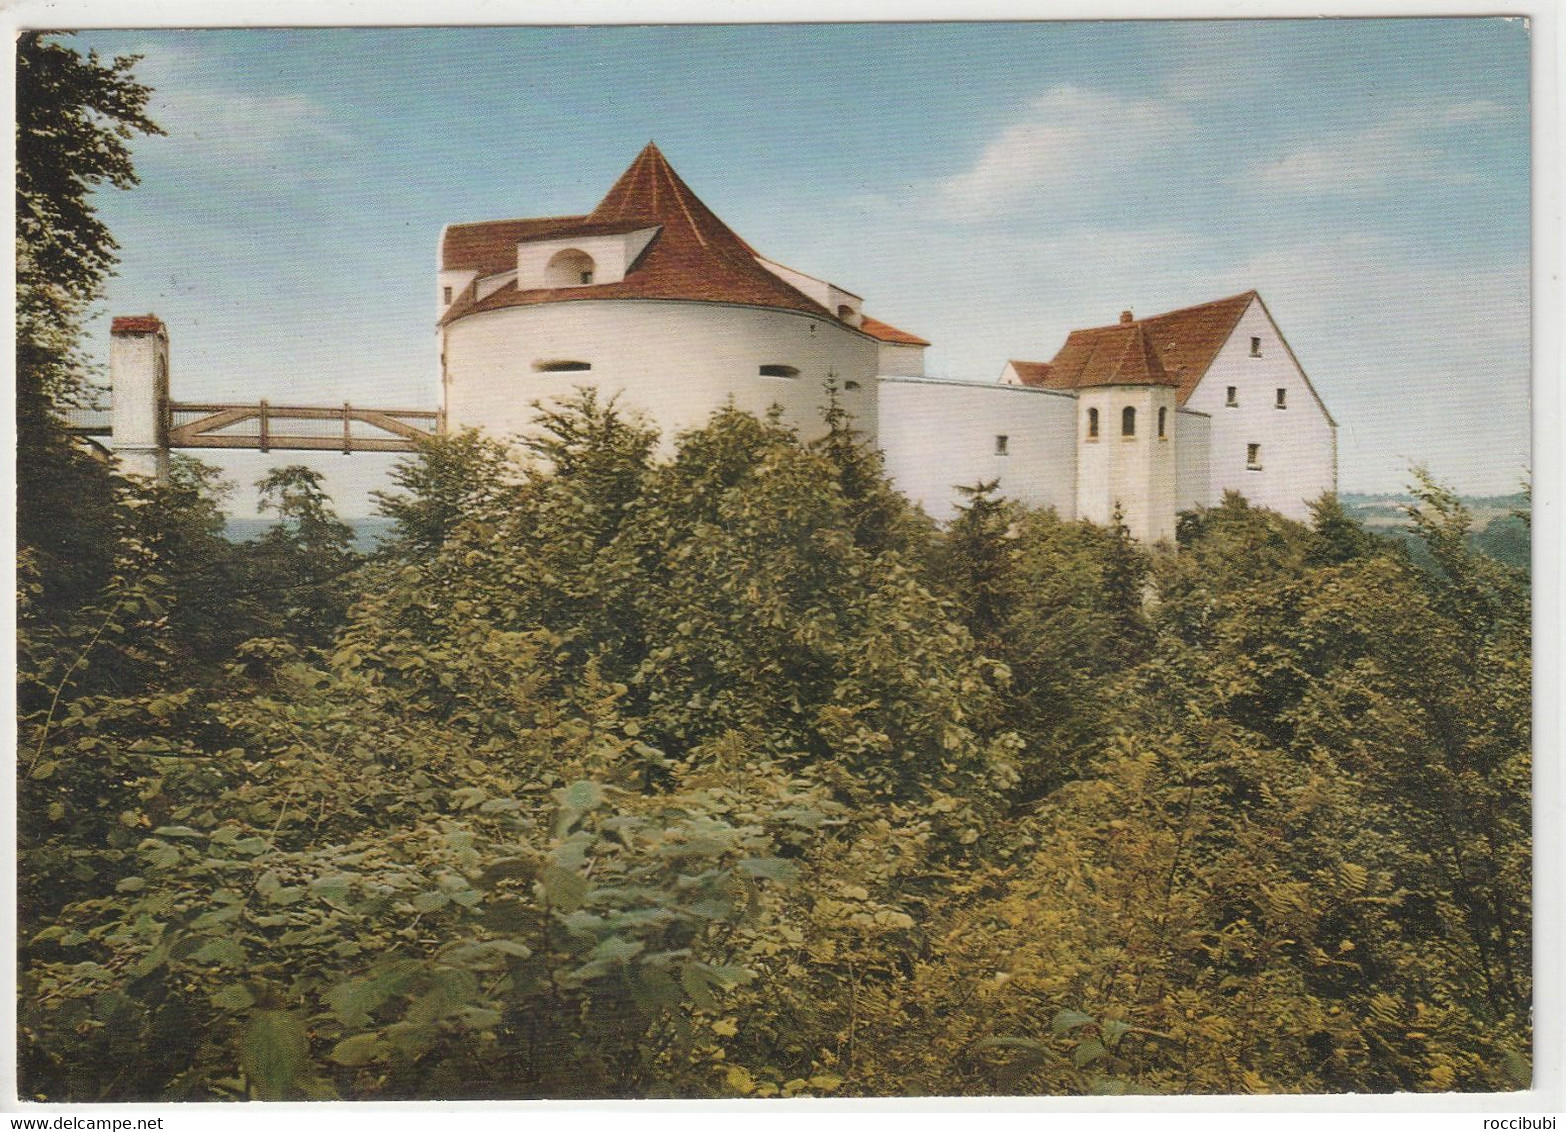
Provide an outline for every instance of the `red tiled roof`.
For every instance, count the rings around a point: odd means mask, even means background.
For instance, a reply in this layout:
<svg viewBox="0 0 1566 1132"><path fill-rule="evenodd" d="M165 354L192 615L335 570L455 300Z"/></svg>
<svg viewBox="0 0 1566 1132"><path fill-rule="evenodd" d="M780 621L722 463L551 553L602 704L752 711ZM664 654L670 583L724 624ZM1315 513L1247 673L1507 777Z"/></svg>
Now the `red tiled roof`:
<svg viewBox="0 0 1566 1132"><path fill-rule="evenodd" d="M1131 332L1138 330L1146 349L1143 358L1131 357L1129 374L1143 374L1130 384L1165 383L1176 385L1178 404L1184 404L1257 294L1253 291L1143 319L1071 332L1040 381L1024 377L1024 383L1063 391L1107 382L1104 377L1115 370L1130 347ZM1161 379L1153 376L1153 366L1163 373Z"/></svg>
<svg viewBox="0 0 1566 1132"><path fill-rule="evenodd" d="M445 324L470 314L509 307L571 300L632 298L719 302L797 311L828 319L835 315L758 263L756 251L732 231L684 184L655 145L649 143L589 215L450 226L447 230L442 253L443 268L498 274L516 267L516 244L525 240L625 232L656 226L660 230L621 281L582 287L519 290L512 282L479 300L469 291L455 300L442 319ZM896 337L882 340L928 345L920 339L876 322Z"/></svg>
<svg viewBox="0 0 1566 1132"><path fill-rule="evenodd" d="M881 341L898 344L930 346L928 341L869 316L862 316L859 329L866 334Z"/></svg>
<svg viewBox="0 0 1566 1132"><path fill-rule="evenodd" d="M639 219L596 224L583 215L545 218L506 220L456 225L447 227L442 248L442 270L473 270L482 275L498 274L516 268L517 246L522 241L620 234L655 226L658 221Z"/></svg>
<svg viewBox="0 0 1566 1132"><path fill-rule="evenodd" d="M1026 361L1013 359L1008 362L1022 384L1035 386L1044 384L1051 368L1050 363Z"/></svg>
<svg viewBox="0 0 1566 1132"><path fill-rule="evenodd" d="M111 334L163 333L165 329L163 323L155 314L123 316L114 317L111 324Z"/></svg>
<svg viewBox="0 0 1566 1132"><path fill-rule="evenodd" d="M1133 322L1089 332L1073 332L1061 353L1071 349L1073 338L1083 345L1071 357L1071 362L1081 361L1075 366L1074 388L1083 388L1110 385L1171 385L1175 383L1162 366L1142 325ZM1058 361L1051 365L1052 374L1059 368Z"/></svg>

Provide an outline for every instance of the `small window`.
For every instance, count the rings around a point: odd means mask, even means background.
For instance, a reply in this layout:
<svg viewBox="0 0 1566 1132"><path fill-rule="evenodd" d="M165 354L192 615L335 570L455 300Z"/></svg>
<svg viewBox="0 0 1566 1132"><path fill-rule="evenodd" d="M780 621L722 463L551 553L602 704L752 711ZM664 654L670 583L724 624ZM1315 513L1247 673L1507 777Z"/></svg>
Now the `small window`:
<svg viewBox="0 0 1566 1132"><path fill-rule="evenodd" d="M1275 407L1278 409L1287 409L1287 392L1286 388L1276 388L1276 394Z"/></svg>
<svg viewBox="0 0 1566 1132"><path fill-rule="evenodd" d="M845 304L839 306L837 309L838 318L842 321L851 321L854 315L853 308Z"/></svg>
<svg viewBox="0 0 1566 1132"><path fill-rule="evenodd" d="M1250 357L1261 357L1261 338L1252 336L1250 340Z"/></svg>
<svg viewBox="0 0 1566 1132"><path fill-rule="evenodd" d="M1158 437L1162 439L1166 438L1167 412L1167 407L1160 407L1158 411Z"/></svg>
<svg viewBox="0 0 1566 1132"><path fill-rule="evenodd" d="M1099 435L1099 410L1091 407L1088 411L1088 439L1096 439Z"/></svg>
<svg viewBox="0 0 1566 1132"><path fill-rule="evenodd" d="M1004 456L1008 454L1008 445L1009 439L1008 435L1002 434L998 434L995 438L995 455Z"/></svg>
<svg viewBox="0 0 1566 1132"><path fill-rule="evenodd" d="M854 380L848 380L844 382L844 387L845 391L858 391L861 387L859 382Z"/></svg>
<svg viewBox="0 0 1566 1132"><path fill-rule="evenodd" d="M545 360L535 362L532 367L535 372L575 372L590 371L592 367L589 362L577 360L563 360Z"/></svg>
<svg viewBox="0 0 1566 1132"><path fill-rule="evenodd" d="M1260 455L1260 445L1257 443L1247 444L1247 470L1261 470Z"/></svg>
<svg viewBox="0 0 1566 1132"><path fill-rule="evenodd" d="M452 302L453 296L453 289L450 285L443 287L443 303L448 305Z"/></svg>
<svg viewBox="0 0 1566 1132"><path fill-rule="evenodd" d="M1237 391L1237 387L1233 386L1229 386L1226 390L1226 407L1238 407Z"/></svg>
<svg viewBox="0 0 1566 1132"><path fill-rule="evenodd" d="M1127 406L1122 410L1122 437L1134 437L1136 430L1136 408Z"/></svg>
<svg viewBox="0 0 1566 1132"><path fill-rule="evenodd" d="M798 376L800 371L797 367L784 364L764 364L759 367L758 373L761 377L794 378Z"/></svg>

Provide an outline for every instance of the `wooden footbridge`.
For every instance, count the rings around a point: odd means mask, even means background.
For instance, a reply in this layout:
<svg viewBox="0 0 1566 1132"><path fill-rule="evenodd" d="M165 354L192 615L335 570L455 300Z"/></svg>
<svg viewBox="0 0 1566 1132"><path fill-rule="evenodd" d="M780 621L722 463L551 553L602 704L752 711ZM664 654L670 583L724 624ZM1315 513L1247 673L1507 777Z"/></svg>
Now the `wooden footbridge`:
<svg viewBox="0 0 1566 1132"><path fill-rule="evenodd" d="M162 479L167 475L167 457L171 449L210 449L360 453L413 452L423 441L444 431L443 413L433 409L364 407L351 404L316 406L273 404L264 399L251 403L180 402L169 397L167 331L160 319L149 315L114 318L111 334L110 370L113 410L68 410L64 422L68 430L84 437L107 437L116 457L127 471Z"/></svg>
<svg viewBox="0 0 1566 1132"><path fill-rule="evenodd" d="M167 447L185 449L210 448L222 449L340 451L346 454L356 452L414 452L419 441L439 433L442 414L433 410L360 408L346 403L339 407L271 405L266 399L253 404L167 402L165 432Z"/></svg>

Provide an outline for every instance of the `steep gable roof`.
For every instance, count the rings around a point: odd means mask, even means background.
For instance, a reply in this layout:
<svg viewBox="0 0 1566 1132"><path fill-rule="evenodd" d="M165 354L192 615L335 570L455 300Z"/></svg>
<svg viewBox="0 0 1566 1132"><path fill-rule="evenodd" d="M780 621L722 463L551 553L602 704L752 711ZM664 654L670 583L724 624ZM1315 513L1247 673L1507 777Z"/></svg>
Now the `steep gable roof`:
<svg viewBox="0 0 1566 1132"><path fill-rule="evenodd" d="M656 235L622 280L583 287L519 289L512 281L480 299L472 288L457 298L443 317L443 324L474 313L508 307L563 301L631 298L716 302L789 310L838 321L833 313L760 264L755 250L723 223L685 184L655 145L649 143L588 215L448 226L442 249L442 268L499 275L516 267L516 245L522 241L658 228ZM880 332L862 325L861 331L879 340L924 345L929 343L879 322Z"/></svg>
<svg viewBox="0 0 1566 1132"><path fill-rule="evenodd" d="M1127 349L1128 331L1140 330L1152 358L1164 373L1162 380L1130 382L1175 384L1178 403L1184 405L1249 306L1260 297L1253 291L1143 319L1071 332L1041 381L1023 377L1024 384L1037 384L1049 389L1068 390L1095 384L1104 384L1103 375L1111 357L1117 363Z"/></svg>

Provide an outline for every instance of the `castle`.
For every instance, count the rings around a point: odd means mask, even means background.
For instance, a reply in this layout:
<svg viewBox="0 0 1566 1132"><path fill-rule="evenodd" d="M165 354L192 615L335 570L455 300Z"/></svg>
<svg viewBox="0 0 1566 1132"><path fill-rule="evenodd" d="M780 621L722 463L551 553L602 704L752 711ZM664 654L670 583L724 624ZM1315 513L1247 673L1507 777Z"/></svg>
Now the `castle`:
<svg viewBox="0 0 1566 1132"><path fill-rule="evenodd" d="M1178 511L1215 504L1229 489L1291 517L1306 518L1310 501L1336 488L1336 426L1256 291L1138 320L1127 310L1112 324L1072 332L1050 362L1011 361L994 383L936 380L924 377L925 340L866 314L861 296L762 256L714 215L650 143L591 212L583 215L448 225L442 234L436 283L441 411L289 408L267 406L184 406L167 399L167 332L154 316L115 319L111 355L115 448L126 468L159 475L171 446L330 448L340 443L330 436L278 439L267 423L284 415L337 422L342 450L409 450L430 428L476 427L501 437L533 428L534 402L563 398L587 383L646 415L668 443L727 403L759 415L776 407L805 440L822 434L826 383L832 380L857 427L884 452L886 470L898 487L937 518L951 515L959 487L997 479L1005 496L1105 525L1118 514L1134 536L1151 543L1173 538ZM356 440L354 421L381 428L390 439ZM259 419L257 436L224 435Z"/></svg>
<svg viewBox="0 0 1566 1132"><path fill-rule="evenodd" d="M1124 311L1116 324L1072 332L1050 363L1011 361L996 383L956 382L924 378L925 340L868 315L860 295L764 257L717 219L650 143L591 212L584 215L452 225L443 232L437 281L438 328L445 425L508 434L530 427L532 401L562 396L586 382L643 411L668 437L702 423L725 402L759 414L776 405L805 438L820 434L824 382L834 379L855 422L885 454L887 472L903 491L939 518L951 514L956 486L997 479L1009 498L1106 524L1118 509L1132 534L1149 542L1172 538L1177 511L1216 503L1227 489L1291 517L1306 517L1307 502L1336 487L1336 425L1255 291L1141 320Z"/></svg>

